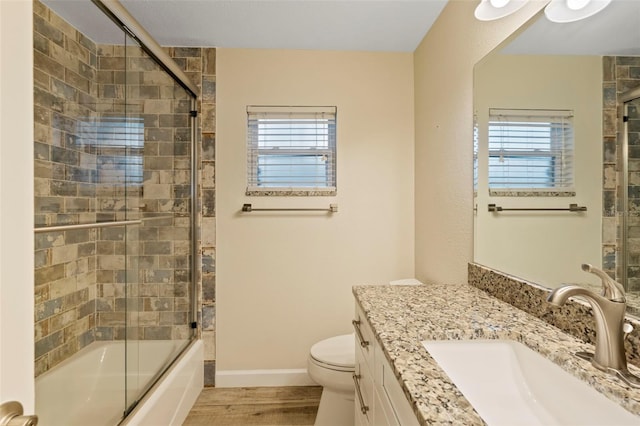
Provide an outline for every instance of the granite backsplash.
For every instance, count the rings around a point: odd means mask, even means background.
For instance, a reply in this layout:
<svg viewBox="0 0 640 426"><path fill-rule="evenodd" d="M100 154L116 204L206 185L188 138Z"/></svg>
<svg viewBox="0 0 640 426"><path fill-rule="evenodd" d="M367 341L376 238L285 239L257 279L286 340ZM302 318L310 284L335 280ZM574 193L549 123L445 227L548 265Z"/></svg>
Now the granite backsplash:
<svg viewBox="0 0 640 426"><path fill-rule="evenodd" d="M588 343L594 344L595 338L595 324L592 310L589 304L580 300L572 299L562 306L558 307L550 304L546 300L549 293L549 289L531 282L510 275L476 263L468 263L468 283L507 303L532 315ZM626 321L633 326L633 330L626 336L625 343L628 362L640 368L640 319L627 315Z"/></svg>

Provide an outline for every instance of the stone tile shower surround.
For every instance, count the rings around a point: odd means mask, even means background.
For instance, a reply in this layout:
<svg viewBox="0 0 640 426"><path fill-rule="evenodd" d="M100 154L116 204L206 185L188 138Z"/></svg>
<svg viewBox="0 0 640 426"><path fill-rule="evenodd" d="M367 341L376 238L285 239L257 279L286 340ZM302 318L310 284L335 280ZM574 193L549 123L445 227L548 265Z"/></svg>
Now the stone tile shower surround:
<svg viewBox="0 0 640 426"><path fill-rule="evenodd" d="M199 88L201 94L198 100L199 120L198 139L199 165L197 184L200 197L196 227L199 231L197 235L201 268L198 272L199 297L198 330L205 346L204 363L205 386L213 386L215 379L215 316L216 310L215 281L216 237L215 180L216 107L216 48L167 47L166 51Z"/></svg>
<svg viewBox="0 0 640 426"><path fill-rule="evenodd" d="M81 139L79 132L80 123L96 119L97 87L96 83L97 46L36 0L34 6L34 125L35 177L35 226L73 223L89 223L97 221L97 210L95 177L97 165L95 145ZM35 234L35 374L39 375L95 340L97 276L97 242L100 237L96 229Z"/></svg>
<svg viewBox="0 0 640 426"><path fill-rule="evenodd" d="M124 114L124 46L97 45L39 2L34 1L34 19L35 225L45 226L129 219L169 213L178 217L145 221L144 226L128 227L128 240L140 243L125 245L125 227L41 233L35 235L35 339L36 376L41 374L94 341L125 338L125 302L130 312L128 320L137 326L126 330L130 337L145 339L186 338L189 332L188 320L190 282L189 239L189 175L190 131L188 125L189 100L182 89L136 47L126 48L130 67L126 73L127 82L137 84L127 87L127 112L134 112L144 133L145 146L128 146L128 157L144 166L144 174L130 173L126 188L119 179L123 168L141 170L122 162L123 148L98 145L96 128L107 121L111 126ZM215 49L166 48L203 92L198 108L201 112L197 143L201 162L197 224L207 226L198 236L199 258L203 270L198 272L198 331L209 343L206 354L209 381L212 385L215 362L214 334L215 302L215 209L214 205L215 95ZM137 270L125 300L124 287L127 264Z"/></svg>
<svg viewBox="0 0 640 426"><path fill-rule="evenodd" d="M507 303L528 313L590 344L594 344L595 332L595 323L591 308L588 303L570 300L564 305L557 308L546 301L549 289L530 282L475 263L469 263L468 268L468 283ZM625 343L628 362L640 368L640 320L628 316L627 320L633 327L633 331L626 336Z"/></svg>
<svg viewBox="0 0 640 426"><path fill-rule="evenodd" d="M631 229L628 234L629 250L639 246L640 240L634 231L640 224L640 132L638 112L634 107L630 112L630 126L632 131L629 143L629 188L623 188L621 179L622 167L621 148L617 136L619 128L622 109L618 102L618 95L640 86L640 57L606 56L603 59L603 233L603 269L613 277L619 278L621 274L620 249L619 245L621 232L621 200L625 190L629 195L629 225ZM629 291L640 291L640 253L630 253L627 269Z"/></svg>
<svg viewBox="0 0 640 426"><path fill-rule="evenodd" d="M98 87L99 122L98 139L102 133L119 132L118 126L126 126L128 146L115 148L101 148L98 158L98 214L107 220L144 218L143 225L125 229L120 227L99 229L102 238L97 245L98 269L98 289L96 299L96 340L140 339L145 340L189 339L190 287L190 149L191 131L189 125L190 97L183 89L137 46L98 45L97 83ZM125 176L125 185L120 184Z"/></svg>

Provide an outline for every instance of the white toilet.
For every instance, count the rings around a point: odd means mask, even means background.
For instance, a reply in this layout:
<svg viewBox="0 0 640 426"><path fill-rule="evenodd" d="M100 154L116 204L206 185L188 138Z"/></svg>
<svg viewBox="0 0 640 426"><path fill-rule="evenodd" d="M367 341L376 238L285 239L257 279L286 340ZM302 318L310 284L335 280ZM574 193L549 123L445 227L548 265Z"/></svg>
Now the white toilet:
<svg viewBox="0 0 640 426"><path fill-rule="evenodd" d="M354 405L355 389L352 376L355 370L355 334L348 334L333 337L320 341L311 347L307 365L308 374L314 381L323 387L321 398L314 426L352 426L354 422Z"/></svg>
<svg viewBox="0 0 640 426"><path fill-rule="evenodd" d="M354 425L355 395L355 387L352 376L355 370L355 334L347 334L329 338L318 342L311 347L307 363L308 374L314 381L323 387L320 404L314 426L350 426ZM392 281L390 285L421 285L420 281L412 278Z"/></svg>

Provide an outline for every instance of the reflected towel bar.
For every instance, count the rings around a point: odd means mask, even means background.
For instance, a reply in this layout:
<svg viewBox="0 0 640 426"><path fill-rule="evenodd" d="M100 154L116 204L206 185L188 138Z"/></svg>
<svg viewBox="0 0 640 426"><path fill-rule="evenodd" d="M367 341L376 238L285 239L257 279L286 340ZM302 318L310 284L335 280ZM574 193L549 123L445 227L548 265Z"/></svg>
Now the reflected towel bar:
<svg viewBox="0 0 640 426"><path fill-rule="evenodd" d="M253 208L251 204L243 204L242 208L242 212L265 211L324 211L332 213L338 212L338 204L330 204L329 208L269 208Z"/></svg>
<svg viewBox="0 0 640 426"><path fill-rule="evenodd" d="M587 211L587 206L579 206L576 204L570 204L568 208L504 208L495 204L488 204L488 212L515 211L562 211L579 212L583 212Z"/></svg>

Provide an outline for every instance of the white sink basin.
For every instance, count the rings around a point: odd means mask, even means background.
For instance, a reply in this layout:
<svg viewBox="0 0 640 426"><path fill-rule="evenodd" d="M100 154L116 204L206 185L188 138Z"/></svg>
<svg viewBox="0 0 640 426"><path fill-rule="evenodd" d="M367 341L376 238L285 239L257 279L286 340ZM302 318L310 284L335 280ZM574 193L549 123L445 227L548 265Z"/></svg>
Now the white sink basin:
<svg viewBox="0 0 640 426"><path fill-rule="evenodd" d="M527 425L640 425L640 417L635 416L536 352L518 342L506 340L445 340L441 341L422 341L423 345L488 425L522 426Z"/></svg>

